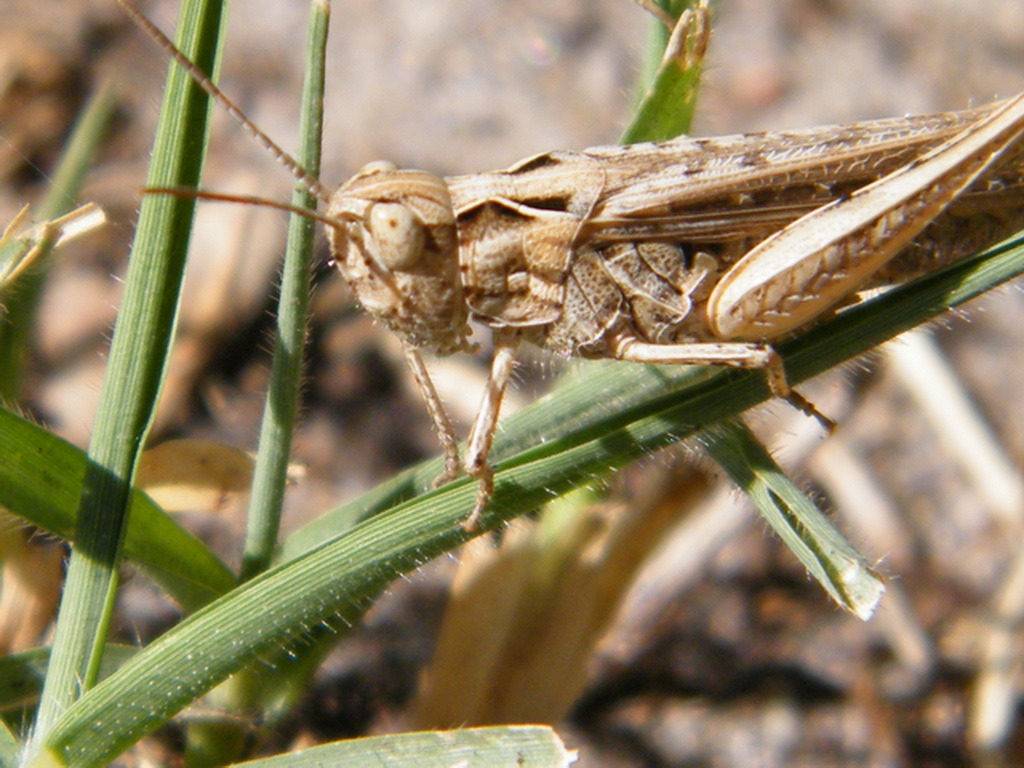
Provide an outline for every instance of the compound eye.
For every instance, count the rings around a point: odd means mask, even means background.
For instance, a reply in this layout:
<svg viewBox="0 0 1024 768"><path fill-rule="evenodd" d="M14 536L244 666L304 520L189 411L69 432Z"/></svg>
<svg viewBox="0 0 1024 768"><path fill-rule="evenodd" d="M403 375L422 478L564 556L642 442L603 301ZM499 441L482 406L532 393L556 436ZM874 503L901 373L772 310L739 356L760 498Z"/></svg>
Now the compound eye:
<svg viewBox="0 0 1024 768"><path fill-rule="evenodd" d="M370 213L368 225L369 233L376 246L376 256L381 265L390 270L398 270L410 268L419 260L424 248L425 234L423 225L416 215L406 206L398 203L381 203L374 206Z"/></svg>

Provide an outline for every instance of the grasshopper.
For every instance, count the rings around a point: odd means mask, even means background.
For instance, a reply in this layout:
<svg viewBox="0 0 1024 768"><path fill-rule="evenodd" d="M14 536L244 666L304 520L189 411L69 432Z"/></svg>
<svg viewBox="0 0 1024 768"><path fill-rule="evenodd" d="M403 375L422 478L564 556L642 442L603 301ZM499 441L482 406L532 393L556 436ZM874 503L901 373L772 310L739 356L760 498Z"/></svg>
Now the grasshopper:
<svg viewBox="0 0 1024 768"><path fill-rule="evenodd" d="M362 307L399 337L444 450L445 468L434 486L450 481L463 470L479 483L475 507L463 526L478 531L495 480L488 459L501 402L520 344L530 343L567 355L647 363L721 365L764 371L770 391L816 416L817 410L791 389L773 343L830 315L863 289L906 280L979 250L1024 226L1024 96L972 110L795 130L545 152L500 171L447 178L382 162L369 163L333 193L268 138L146 18L121 0L130 16L290 170L300 183L326 206L326 214L298 211L325 222L334 265L348 282ZM491 327L496 342L487 385L461 462L455 433L420 353L472 353L471 320ZM241 202L268 202L189 190L146 190Z"/></svg>

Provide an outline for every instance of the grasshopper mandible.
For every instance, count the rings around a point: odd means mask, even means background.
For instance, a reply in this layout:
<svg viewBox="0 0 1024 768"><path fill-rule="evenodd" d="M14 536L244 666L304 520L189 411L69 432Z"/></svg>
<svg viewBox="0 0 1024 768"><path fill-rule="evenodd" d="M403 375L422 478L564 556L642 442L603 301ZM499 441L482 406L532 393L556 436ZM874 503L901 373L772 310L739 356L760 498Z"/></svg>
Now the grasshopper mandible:
<svg viewBox="0 0 1024 768"><path fill-rule="evenodd" d="M445 469L434 485L452 480L463 468L453 427L431 381L420 350L442 355L472 351L470 320L492 328L496 347L481 405L469 435L464 468L479 483L476 504L463 526L477 531L494 485L488 458L500 406L520 343L528 342L567 355L650 363L721 365L764 370L771 391L813 414L817 412L791 389L772 342L817 321L867 287L904 280L974 252L1024 225L1024 157L1019 139L1024 130L1024 96L973 110L806 129L542 153L501 171L448 178L374 161L332 194L247 119L174 45L134 8L119 0L135 20L328 208L325 215L304 212L325 222L333 261L366 311L398 335L445 452ZM182 190L147 190L242 201L253 199Z"/></svg>

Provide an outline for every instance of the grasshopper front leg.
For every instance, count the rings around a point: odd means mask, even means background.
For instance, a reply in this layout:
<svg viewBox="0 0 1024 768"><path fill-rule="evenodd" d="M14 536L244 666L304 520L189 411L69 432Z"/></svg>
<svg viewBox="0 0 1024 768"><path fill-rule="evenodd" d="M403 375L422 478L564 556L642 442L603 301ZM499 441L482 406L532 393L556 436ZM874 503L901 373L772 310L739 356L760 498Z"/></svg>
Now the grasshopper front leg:
<svg viewBox="0 0 1024 768"><path fill-rule="evenodd" d="M437 488L454 479L461 471L457 440L454 429L430 376L422 356L416 348L403 341L403 349L409 370L417 384L443 450L445 462L444 471L432 482L432 487Z"/></svg>

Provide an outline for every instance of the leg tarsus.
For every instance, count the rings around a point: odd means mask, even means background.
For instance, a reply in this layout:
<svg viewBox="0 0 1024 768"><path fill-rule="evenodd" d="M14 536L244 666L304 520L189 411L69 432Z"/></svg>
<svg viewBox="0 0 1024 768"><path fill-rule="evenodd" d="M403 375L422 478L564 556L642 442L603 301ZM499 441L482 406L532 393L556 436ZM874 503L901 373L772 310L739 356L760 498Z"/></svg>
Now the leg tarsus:
<svg viewBox="0 0 1024 768"><path fill-rule="evenodd" d="M432 480L430 486L430 490L435 490L447 484L457 477L460 472L461 468L456 456L455 469L451 469L447 454L445 460L445 469Z"/></svg>
<svg viewBox="0 0 1024 768"><path fill-rule="evenodd" d="M460 525L468 533L475 534L480 532L483 513L493 491L493 469L489 464L485 463L468 473L477 481L477 495L475 504L472 512Z"/></svg>
<svg viewBox="0 0 1024 768"><path fill-rule="evenodd" d="M832 419L823 413L809 400L795 390L791 389L788 393L781 397L798 410L817 421L830 436L837 428L837 423Z"/></svg>
<svg viewBox="0 0 1024 768"><path fill-rule="evenodd" d="M766 346L766 362L764 369L769 389L771 393L785 400L802 413L818 421L828 434L832 434L837 427L836 422L824 414L810 401L797 391L791 388L787 380L782 360L773 347Z"/></svg>
<svg viewBox="0 0 1024 768"><path fill-rule="evenodd" d="M457 444L453 443L449 446L442 439L445 463L444 469L431 483L431 489L436 489L454 480L462 472L462 466L458 451Z"/></svg>

